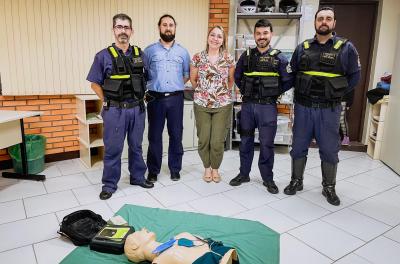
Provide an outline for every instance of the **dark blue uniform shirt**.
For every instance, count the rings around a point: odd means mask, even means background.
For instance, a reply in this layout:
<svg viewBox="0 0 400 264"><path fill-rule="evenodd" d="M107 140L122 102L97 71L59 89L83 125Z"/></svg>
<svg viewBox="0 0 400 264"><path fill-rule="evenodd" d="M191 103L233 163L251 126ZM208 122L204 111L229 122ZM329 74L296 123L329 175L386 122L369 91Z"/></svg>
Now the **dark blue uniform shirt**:
<svg viewBox="0 0 400 264"><path fill-rule="evenodd" d="M350 41L346 41L341 48L340 54L341 58L342 67L345 73L349 85L347 93L354 89L358 82L360 78L361 74L361 66L359 60L359 56L357 51L354 46ZM294 52L290 63L292 72L295 77L298 70L298 66L300 63L301 57L304 53L304 49L303 42L297 46ZM322 52L326 52L330 51L336 41L337 37L335 32L332 37L324 44L320 44L315 37L309 42L310 48L316 44Z"/></svg>
<svg viewBox="0 0 400 264"><path fill-rule="evenodd" d="M113 59L109 52L107 48L105 48L96 54L93 63L87 77L87 81L95 83L103 87L104 81L107 77L107 76L111 75L113 66ZM134 47L130 46L125 54L126 56L130 56L132 53L133 48ZM146 60L144 58L144 54L140 49L140 53L139 53L145 63ZM123 53L121 49L115 47L121 55Z"/></svg>
<svg viewBox="0 0 400 264"><path fill-rule="evenodd" d="M288 61L285 56L281 53L276 56L276 57L279 61L278 70L282 84L283 93L284 92L290 89L293 85L293 76L289 73L288 72L287 65L288 67ZM247 54L246 50L240 57L236 65L236 67L234 75L235 82L238 87L240 87L244 72L246 71L244 64L244 60L247 59ZM260 53L258 49L256 47L256 55L259 56L263 55L267 53L271 52L272 48L270 48L266 51L264 53Z"/></svg>

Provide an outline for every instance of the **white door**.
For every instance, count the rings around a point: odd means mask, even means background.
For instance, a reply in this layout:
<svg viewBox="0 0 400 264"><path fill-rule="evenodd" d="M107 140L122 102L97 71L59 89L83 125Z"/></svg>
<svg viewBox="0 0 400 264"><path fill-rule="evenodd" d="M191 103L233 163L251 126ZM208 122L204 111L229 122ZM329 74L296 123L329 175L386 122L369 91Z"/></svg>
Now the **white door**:
<svg viewBox="0 0 400 264"><path fill-rule="evenodd" d="M400 124L399 120L400 106L400 31L399 29L397 41L397 46L395 58L395 64L393 70L389 102L385 120L384 136L384 140L381 152L381 160L392 169L397 173L400 174ZM400 24L398 28L400 28Z"/></svg>

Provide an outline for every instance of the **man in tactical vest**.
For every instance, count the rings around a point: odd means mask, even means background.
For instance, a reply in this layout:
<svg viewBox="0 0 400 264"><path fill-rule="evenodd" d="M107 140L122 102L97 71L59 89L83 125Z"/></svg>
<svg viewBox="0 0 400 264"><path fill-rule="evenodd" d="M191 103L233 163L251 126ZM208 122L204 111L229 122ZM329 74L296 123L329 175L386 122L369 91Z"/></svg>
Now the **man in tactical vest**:
<svg viewBox="0 0 400 264"><path fill-rule="evenodd" d="M260 153L258 163L263 183L269 192L275 194L279 192L278 188L274 182L273 177L274 149L274 140L277 128L277 112L276 101L280 94L291 88L292 84L292 78L287 70L288 62L284 55L278 50L270 48L270 42L273 30L270 22L264 18L256 22L254 29L254 37L257 47L246 51L242 54L237 64L235 72L235 83L240 88L243 103L241 108L240 127L240 135L241 139L240 148L240 173L230 181L230 185L237 186L250 181L249 174L251 169L254 153L254 144L255 128L259 129Z"/></svg>
<svg viewBox="0 0 400 264"><path fill-rule="evenodd" d="M145 122L145 112L143 100L145 91L145 75L141 49L136 46L130 46L129 40L133 32L131 18L125 14L118 14L113 17L113 31L115 39L115 43L97 53L87 78L91 83L91 87L103 102L102 116L104 125L103 136L105 150L104 155L104 167L102 181L103 185L102 190L99 196L101 200L109 199L117 189L117 184L121 175L121 158L126 134L129 148L129 152L128 156L129 160L130 184L140 186L144 188L152 188L154 185L146 180L144 176L146 168L142 155L142 144Z"/></svg>
<svg viewBox="0 0 400 264"><path fill-rule="evenodd" d="M305 41L296 48L291 61L292 72L296 75L295 88L295 101L293 135L293 143L291 152L292 162L292 172L290 184L284 190L284 194L291 195L303 189L303 177L309 146L314 137L319 147L321 162L323 194L330 204L338 206L340 202L335 190L338 156L340 145L339 127L341 108L341 100L344 95L354 89L360 78L360 65L357 51L351 42L336 35L333 31L336 23L334 9L327 7L322 7L315 14L315 26L316 34L314 38Z"/></svg>

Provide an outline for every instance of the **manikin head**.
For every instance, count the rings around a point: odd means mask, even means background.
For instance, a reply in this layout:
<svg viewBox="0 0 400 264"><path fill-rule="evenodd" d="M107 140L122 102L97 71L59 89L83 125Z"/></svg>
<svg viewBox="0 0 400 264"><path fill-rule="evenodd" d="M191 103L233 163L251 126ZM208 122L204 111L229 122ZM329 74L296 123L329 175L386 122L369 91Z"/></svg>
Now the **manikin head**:
<svg viewBox="0 0 400 264"><path fill-rule="evenodd" d="M127 237L124 248L125 254L128 258L130 260L134 262L138 262L146 260L146 256L151 255L151 247L149 247L151 243L156 242L156 237L155 233L151 232L144 228L131 234Z"/></svg>

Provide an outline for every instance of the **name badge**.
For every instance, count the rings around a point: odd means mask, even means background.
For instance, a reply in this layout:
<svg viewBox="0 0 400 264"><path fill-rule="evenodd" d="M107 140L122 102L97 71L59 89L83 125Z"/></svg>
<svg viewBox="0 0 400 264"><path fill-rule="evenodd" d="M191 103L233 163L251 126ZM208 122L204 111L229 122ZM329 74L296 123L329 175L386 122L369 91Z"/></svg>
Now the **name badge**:
<svg viewBox="0 0 400 264"><path fill-rule="evenodd" d="M320 63L333 66L334 65L336 64L337 56L338 55L334 53L330 53L322 52L320 56Z"/></svg>

